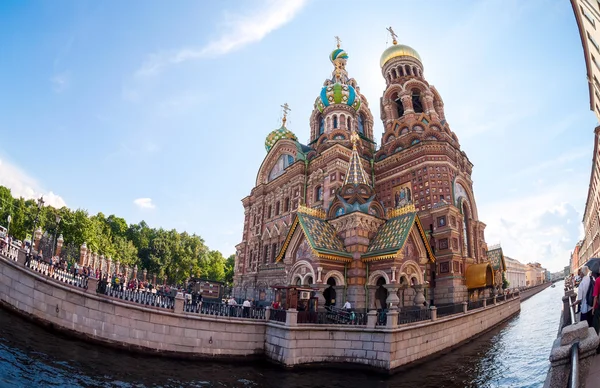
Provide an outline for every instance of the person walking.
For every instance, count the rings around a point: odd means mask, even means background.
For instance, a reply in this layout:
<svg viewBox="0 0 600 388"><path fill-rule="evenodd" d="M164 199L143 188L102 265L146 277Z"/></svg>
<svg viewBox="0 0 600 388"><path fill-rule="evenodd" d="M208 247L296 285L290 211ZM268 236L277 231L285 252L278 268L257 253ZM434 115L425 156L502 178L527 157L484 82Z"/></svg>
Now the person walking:
<svg viewBox="0 0 600 388"><path fill-rule="evenodd" d="M588 293L591 297L593 294L593 288L594 284L590 274L588 268L584 266L585 267L580 268L578 272L582 280L581 281L577 290L577 296L576 301L572 303L572 306L576 306L579 305L580 315L580 322L587 321L588 327L592 327L593 323L593 319L592 308L588 299Z"/></svg>

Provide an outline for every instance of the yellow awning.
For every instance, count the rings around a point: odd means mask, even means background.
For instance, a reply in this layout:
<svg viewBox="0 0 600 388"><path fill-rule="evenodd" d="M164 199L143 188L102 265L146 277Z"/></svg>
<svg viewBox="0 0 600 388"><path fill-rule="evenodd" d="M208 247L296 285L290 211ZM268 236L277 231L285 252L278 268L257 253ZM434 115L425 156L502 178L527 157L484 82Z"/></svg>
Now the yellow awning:
<svg viewBox="0 0 600 388"><path fill-rule="evenodd" d="M492 268L489 263L484 263L480 264L474 264L467 267L466 272L466 283L468 290L480 288L490 287L494 287L494 272Z"/></svg>

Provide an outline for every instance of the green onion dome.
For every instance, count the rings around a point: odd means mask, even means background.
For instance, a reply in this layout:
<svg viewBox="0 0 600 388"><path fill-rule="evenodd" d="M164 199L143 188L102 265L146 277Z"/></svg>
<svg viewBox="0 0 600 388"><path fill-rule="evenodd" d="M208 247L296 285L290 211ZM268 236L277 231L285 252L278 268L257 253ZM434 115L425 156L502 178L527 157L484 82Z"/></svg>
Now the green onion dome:
<svg viewBox="0 0 600 388"><path fill-rule="evenodd" d="M297 141L296 135L285 127L285 121L284 124L278 129L273 130L267 137L265 141L265 147L267 152L269 152L278 140L283 139L288 139L292 140Z"/></svg>

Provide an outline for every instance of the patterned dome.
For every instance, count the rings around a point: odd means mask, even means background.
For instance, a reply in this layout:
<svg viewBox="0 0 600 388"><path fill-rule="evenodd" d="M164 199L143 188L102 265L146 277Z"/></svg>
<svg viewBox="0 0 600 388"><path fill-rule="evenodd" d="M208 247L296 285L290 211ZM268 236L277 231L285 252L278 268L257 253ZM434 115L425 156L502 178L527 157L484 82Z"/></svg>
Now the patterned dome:
<svg viewBox="0 0 600 388"><path fill-rule="evenodd" d="M404 56L412 57L416 59L420 62L422 62L420 57L417 51L410 47L406 45L398 44L394 44L386 49L381 55L380 64L381 67L384 67L385 63L394 58Z"/></svg>
<svg viewBox="0 0 600 388"><path fill-rule="evenodd" d="M332 62L333 62L337 59L342 59L347 60L348 58L348 54L343 49L339 48L338 48L331 52L331 53L329 57L331 61Z"/></svg>
<svg viewBox="0 0 600 388"><path fill-rule="evenodd" d="M355 111L359 110L361 102L360 96L356 92L353 86L339 83L334 83L323 87L320 94L315 103L316 108L321 112L330 105L335 104L344 104L352 107Z"/></svg>
<svg viewBox="0 0 600 388"><path fill-rule="evenodd" d="M283 139L289 139L297 141L296 135L285 127L283 124L279 129L273 130L267 137L265 141L265 147L267 152L269 152L278 140Z"/></svg>

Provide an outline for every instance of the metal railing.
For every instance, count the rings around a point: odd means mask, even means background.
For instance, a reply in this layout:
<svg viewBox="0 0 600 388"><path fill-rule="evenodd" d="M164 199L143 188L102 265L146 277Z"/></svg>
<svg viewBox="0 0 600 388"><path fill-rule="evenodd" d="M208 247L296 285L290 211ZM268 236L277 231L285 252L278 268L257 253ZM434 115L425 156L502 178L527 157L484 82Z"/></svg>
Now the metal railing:
<svg viewBox="0 0 600 388"><path fill-rule="evenodd" d="M240 305L227 305L227 303L206 301L201 302L185 301L184 304L184 311L190 313L194 313L213 316L220 316L240 318L247 318L265 320L265 308L259 307L244 307Z"/></svg>
<svg viewBox="0 0 600 388"><path fill-rule="evenodd" d="M429 320L431 319L431 310L427 309L415 308L407 308L399 310L398 320L398 324L403 324Z"/></svg>
<svg viewBox="0 0 600 388"><path fill-rule="evenodd" d="M346 310L328 306L326 311L315 312L305 311L299 311L297 317L297 324L341 324L346 325L367 326L367 314L363 312L359 312L352 310Z"/></svg>
<svg viewBox="0 0 600 388"><path fill-rule="evenodd" d="M570 350L571 366L569 383L569 387L574 388L578 388L579 386L579 342L574 342ZM573 305L572 296L568 296L569 306L569 310L570 314L571 324L576 324L576 319L575 310Z"/></svg>
<svg viewBox="0 0 600 388"><path fill-rule="evenodd" d="M119 286L115 287L113 286L105 280L100 280L98 283L97 293L129 302L149 306L174 310L174 296L163 294L159 292L155 293L143 291L123 289Z"/></svg>
<svg viewBox="0 0 600 388"><path fill-rule="evenodd" d="M468 304L468 310L472 310L480 308L484 307L483 306L483 300L478 300L476 301L469 301Z"/></svg>
<svg viewBox="0 0 600 388"><path fill-rule="evenodd" d="M88 277L81 275L72 273L61 268L58 268L42 261L31 258L26 263L26 267L50 278L66 284L85 289L87 289L88 281Z"/></svg>
<svg viewBox="0 0 600 388"><path fill-rule="evenodd" d="M286 310L278 309L271 309L270 312L269 320L272 321L285 323L286 321Z"/></svg>
<svg viewBox="0 0 600 388"><path fill-rule="evenodd" d="M452 304L446 305L436 306L437 310L437 316L440 317L463 313L463 305L462 303L458 303L456 304Z"/></svg>

